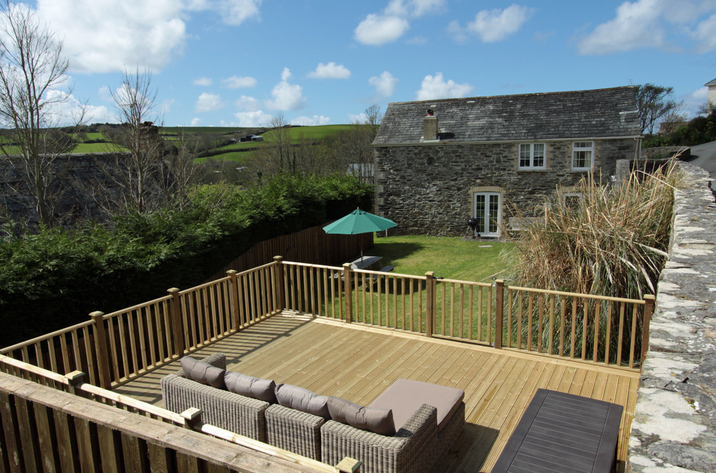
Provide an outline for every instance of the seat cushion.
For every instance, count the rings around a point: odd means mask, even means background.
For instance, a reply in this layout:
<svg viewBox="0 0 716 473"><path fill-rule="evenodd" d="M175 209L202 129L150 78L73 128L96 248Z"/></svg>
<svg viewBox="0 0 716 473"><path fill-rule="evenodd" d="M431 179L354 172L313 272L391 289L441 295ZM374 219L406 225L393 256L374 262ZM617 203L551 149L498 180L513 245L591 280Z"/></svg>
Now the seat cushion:
<svg viewBox="0 0 716 473"><path fill-rule="evenodd" d="M369 407L365 407L337 397L331 396L328 400L328 407L332 420L350 425L356 428L373 432L378 434L392 436L396 431L392 414L392 410L388 409Z"/></svg>
<svg viewBox="0 0 716 473"><path fill-rule="evenodd" d="M218 388L225 389L224 376L225 370L213 366L203 361L197 360L189 356L184 356L180 361L183 373L185 377L197 382Z"/></svg>
<svg viewBox="0 0 716 473"><path fill-rule="evenodd" d="M266 380L249 376L239 373L230 371L226 371L224 375L224 380L226 387L230 392L273 403L277 402L275 394L275 382L272 380Z"/></svg>
<svg viewBox="0 0 716 473"><path fill-rule="evenodd" d="M437 408L437 414L438 430L442 430L447 424L455 411L463 400L464 396L464 390L423 382L404 379L398 379L373 401L369 406L392 410L396 430L399 430L423 403Z"/></svg>
<svg viewBox="0 0 716 473"><path fill-rule="evenodd" d="M295 386L281 383L277 385L275 389L276 397L280 405L325 418L330 420L330 416L327 405L328 397L316 394L306 389Z"/></svg>

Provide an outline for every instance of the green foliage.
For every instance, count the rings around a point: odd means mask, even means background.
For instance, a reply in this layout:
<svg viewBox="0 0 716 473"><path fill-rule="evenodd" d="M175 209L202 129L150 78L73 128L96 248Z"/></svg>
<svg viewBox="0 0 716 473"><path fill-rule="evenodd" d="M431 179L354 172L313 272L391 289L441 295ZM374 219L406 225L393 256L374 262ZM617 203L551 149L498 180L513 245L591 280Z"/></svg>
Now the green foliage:
<svg viewBox="0 0 716 473"><path fill-rule="evenodd" d="M679 127L671 134L663 136L653 136L647 137L644 141L644 147L647 148L663 146L694 146L716 140L716 109L712 109L707 116L699 116L689 121L687 125Z"/></svg>
<svg viewBox="0 0 716 473"><path fill-rule="evenodd" d="M75 230L42 228L36 233L19 237L7 236L0 239L0 325L0 347L87 320L90 312L100 309L106 313L166 295L166 290L172 287L187 288L200 284L229 262L262 240L293 232L337 218L358 206L371 208L372 189L347 176L293 178L282 176L262 187L243 189L225 184L198 186L189 191L190 204L185 210L167 209L151 213L131 213L116 217L111 228L96 224Z"/></svg>

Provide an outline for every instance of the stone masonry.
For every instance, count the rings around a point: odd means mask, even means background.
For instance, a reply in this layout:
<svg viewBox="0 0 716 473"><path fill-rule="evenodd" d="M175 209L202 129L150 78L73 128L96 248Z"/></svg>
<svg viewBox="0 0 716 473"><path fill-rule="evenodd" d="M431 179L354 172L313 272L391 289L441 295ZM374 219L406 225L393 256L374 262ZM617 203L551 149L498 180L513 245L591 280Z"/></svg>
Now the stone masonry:
<svg viewBox="0 0 716 473"><path fill-rule="evenodd" d="M657 305L651 324L649 351L643 367L630 440L628 467L632 472L653 473L664 471L677 472L716 472L716 204L709 185L709 174L705 170L681 162L681 169L686 173L686 186L675 193L675 204L670 255L659 282L656 299Z"/></svg>
<svg viewBox="0 0 716 473"><path fill-rule="evenodd" d="M502 224L506 224L511 216L535 217L543 214L545 200L554 195L558 187L568 191L589 173L571 171L572 145L571 141L551 141L546 143L546 170L518 170L518 143L498 143L468 144L435 142L405 146L375 147L377 173L376 206L382 215L395 221L398 225L392 232L396 234L417 234L441 236L458 236L465 233L467 220L473 215L472 192L495 191L502 194ZM616 173L616 161L635 157L637 143L633 138L595 141L595 168L600 170L601 176L597 175L596 179L608 180Z"/></svg>

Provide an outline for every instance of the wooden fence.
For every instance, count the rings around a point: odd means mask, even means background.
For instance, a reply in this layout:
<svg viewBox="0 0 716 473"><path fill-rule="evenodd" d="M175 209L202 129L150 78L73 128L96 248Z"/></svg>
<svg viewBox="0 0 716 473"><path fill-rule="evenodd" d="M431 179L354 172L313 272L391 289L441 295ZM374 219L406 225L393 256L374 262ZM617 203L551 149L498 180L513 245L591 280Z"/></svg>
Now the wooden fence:
<svg viewBox="0 0 716 473"><path fill-rule="evenodd" d="M223 278L229 270L244 271L259 266L272 259L276 255L281 255L286 259L292 261L327 265L348 260L359 254L361 250L368 250L374 247L373 233L369 233L357 235L344 235L326 234L322 225L302 230L298 232L262 241L243 254L212 276L209 280L213 280Z"/></svg>
<svg viewBox="0 0 716 473"><path fill-rule="evenodd" d="M90 472L157 471L170 472L243 471L288 473L297 469L322 473L356 472L356 460L346 459L340 463L352 468L335 467L201 422L201 411L194 409L178 414L84 382L85 374L77 371L65 376L1 355L0 367L13 376L0 372L0 471L15 472ZM134 417L117 416L117 408L129 413ZM216 439L225 440L235 445L228 445Z"/></svg>
<svg viewBox="0 0 716 473"><path fill-rule="evenodd" d="M654 296L639 300L507 286L501 279L492 284L435 278L432 272L419 276L364 270L352 270L350 266L336 267L289 262L282 265L286 309L328 318L406 331L436 337L490 345L498 349L521 350L549 356L566 358L630 369L639 369L648 347L649 322L654 308Z"/></svg>

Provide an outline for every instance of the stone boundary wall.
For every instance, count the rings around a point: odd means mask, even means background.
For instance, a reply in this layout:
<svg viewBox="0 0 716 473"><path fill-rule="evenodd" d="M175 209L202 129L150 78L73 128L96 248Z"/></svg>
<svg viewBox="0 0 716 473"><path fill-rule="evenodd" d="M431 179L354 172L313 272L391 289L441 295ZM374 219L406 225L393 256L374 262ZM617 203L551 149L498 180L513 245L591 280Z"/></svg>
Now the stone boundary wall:
<svg viewBox="0 0 716 473"><path fill-rule="evenodd" d="M678 472L716 472L716 204L709 185L709 172L690 164L679 163L686 176L685 188L675 192L675 203L670 254L658 286L656 309L651 323L649 351L643 367L630 440L627 471L649 473L665 471Z"/></svg>
<svg viewBox="0 0 716 473"><path fill-rule="evenodd" d="M641 152L641 157L644 159L661 159L673 157L678 154L680 159L684 160L689 158L691 155L691 148L686 146L672 146L670 147L663 147L643 148Z"/></svg>

